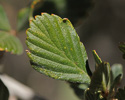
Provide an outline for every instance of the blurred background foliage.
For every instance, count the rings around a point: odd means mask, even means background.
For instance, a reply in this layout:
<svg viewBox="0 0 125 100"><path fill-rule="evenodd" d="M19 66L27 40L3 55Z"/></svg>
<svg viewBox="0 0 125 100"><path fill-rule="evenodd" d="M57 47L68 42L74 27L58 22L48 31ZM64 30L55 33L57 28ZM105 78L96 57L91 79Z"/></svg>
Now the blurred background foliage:
<svg viewBox="0 0 125 100"><path fill-rule="evenodd" d="M107 61L112 65L115 63L121 63L124 67L125 62L122 58L122 54L119 49L118 47L118 43L122 41L125 41L125 11L124 13L125 5L125 1L123 0L93 0L95 1L89 0L46 0L46 2L41 2L42 6L37 5L38 8L34 10L34 16L43 12L53 13L59 15L59 16L69 18L74 25L76 30L79 35L81 40L84 44L86 48L89 59L90 68L94 71L94 64L95 66L94 60L92 54L92 50L94 49L96 50L103 61ZM19 56L15 55L11 55L10 53L6 53L0 62L1 64L0 66L5 65L3 69L3 72L13 77L17 80L25 84L34 89L35 92L49 100L78 100L78 98L74 95L73 91L68 84L68 83L61 81L52 79L45 76L33 70L29 62L29 60L26 54L26 52L23 53L23 54ZM26 7L29 6L32 1L33 0L0 0L0 3L4 8L6 12L13 30L14 28L16 31L17 15L20 10L21 9ZM27 48L25 42L26 37L25 30L18 32L21 34L17 34L17 35L21 41L25 51ZM123 75L123 80L122 84L125 84L124 77ZM124 71L125 73L125 68Z"/></svg>

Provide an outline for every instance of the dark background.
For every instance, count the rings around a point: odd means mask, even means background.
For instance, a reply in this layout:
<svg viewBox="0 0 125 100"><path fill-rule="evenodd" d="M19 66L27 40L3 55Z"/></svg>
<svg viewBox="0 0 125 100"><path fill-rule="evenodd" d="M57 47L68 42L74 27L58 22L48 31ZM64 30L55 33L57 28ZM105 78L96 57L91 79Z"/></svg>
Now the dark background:
<svg viewBox="0 0 125 100"><path fill-rule="evenodd" d="M95 62L94 64L94 59L92 55L92 50L96 50L99 55L102 59L103 61L107 61L112 65L116 63L120 63L124 66L125 66L125 60L122 59L122 54L118 47L119 42L124 41L125 41L125 0L96 0L95 3L94 8L89 11L89 15L81 21L79 25L75 27L76 30L79 35L81 40L84 44L86 48L89 59L89 64L91 69L94 70ZM23 32L21 32L17 35L20 39L23 44L24 48L24 52L21 56L13 55L9 54L11 53L6 53L2 62L5 66L4 67L3 72L11 76L17 80L32 88L35 92L48 99L49 100L78 100L76 96L74 96L73 92L68 85L68 83L61 81L55 80L47 77L39 73L32 69L25 51L27 48L25 43L26 35L24 30ZM6 12L13 29L15 29L16 25L16 21L17 17L16 16L18 12L21 8L25 7L29 4L31 0L0 0L0 4L2 4ZM124 78L123 76L123 80L122 85L125 84ZM125 68L124 68L124 72L125 72ZM79 2L79 0L76 1Z"/></svg>

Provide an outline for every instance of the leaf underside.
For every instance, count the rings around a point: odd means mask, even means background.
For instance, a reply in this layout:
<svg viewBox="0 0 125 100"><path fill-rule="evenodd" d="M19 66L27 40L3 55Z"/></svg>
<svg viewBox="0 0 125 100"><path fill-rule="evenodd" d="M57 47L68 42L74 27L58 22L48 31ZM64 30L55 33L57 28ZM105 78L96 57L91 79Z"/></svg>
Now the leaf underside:
<svg viewBox="0 0 125 100"><path fill-rule="evenodd" d="M0 51L4 51L11 52L13 54L22 54L23 50L22 44L20 42L18 38L14 36L7 32L1 31L0 32Z"/></svg>
<svg viewBox="0 0 125 100"><path fill-rule="evenodd" d="M48 13L43 13L42 16L36 16L34 21L33 19L31 23L30 24L30 28L26 31L27 35L27 38L26 43L28 47L30 50L30 52L27 52L28 55L31 61L32 67L39 72L44 74L55 79L66 80L66 81L84 83L90 83L90 78L87 73L86 66L87 56L84 45L80 42L79 38L75 30L69 20L65 18L63 19L58 16L53 14L52 15L46 14Z"/></svg>

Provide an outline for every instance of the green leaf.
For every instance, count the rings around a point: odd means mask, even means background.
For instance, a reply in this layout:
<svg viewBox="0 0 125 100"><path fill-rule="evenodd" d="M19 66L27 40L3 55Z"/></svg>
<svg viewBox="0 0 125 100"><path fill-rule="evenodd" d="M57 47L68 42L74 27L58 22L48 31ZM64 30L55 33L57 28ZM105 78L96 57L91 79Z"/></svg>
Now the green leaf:
<svg viewBox="0 0 125 100"><path fill-rule="evenodd" d="M123 76L123 66L120 64L114 64L113 66L112 64L111 70L112 68L113 80L119 75L121 75L121 79Z"/></svg>
<svg viewBox="0 0 125 100"><path fill-rule="evenodd" d="M8 33L9 32L0 31L0 51L4 51L11 52L13 54L22 54L23 50L22 44L21 44L20 40L16 37Z"/></svg>
<svg viewBox="0 0 125 100"><path fill-rule="evenodd" d="M0 78L0 100L8 100L9 96L9 92L7 88L1 80Z"/></svg>
<svg viewBox="0 0 125 100"><path fill-rule="evenodd" d="M117 92L115 97L119 100L125 100L125 86L124 89L118 89L118 92Z"/></svg>
<svg viewBox="0 0 125 100"><path fill-rule="evenodd" d="M11 30L10 23L9 25L8 19L6 15L2 6L0 4L0 30L9 31Z"/></svg>
<svg viewBox="0 0 125 100"><path fill-rule="evenodd" d="M99 91L107 92L108 87L109 89L110 77L110 67L109 63L104 62L100 64L99 64L97 68L93 74L91 81L90 88L90 89L93 93Z"/></svg>
<svg viewBox="0 0 125 100"><path fill-rule="evenodd" d="M101 59L98 55L94 49L92 52L96 63L96 67L103 62L102 61Z"/></svg>
<svg viewBox="0 0 125 100"><path fill-rule="evenodd" d="M30 50L31 51L27 53L31 61L32 67L37 70L37 71L53 78L56 79L64 80L72 82L86 83L90 83L90 78L87 73L86 66L87 56L84 45L81 43L77 34L69 20L65 18L63 19L56 15L50 15L46 13L43 13L42 16L36 16L36 19L34 20L30 23L30 27L27 31L27 38L26 43Z"/></svg>
<svg viewBox="0 0 125 100"><path fill-rule="evenodd" d="M24 27L25 28L28 23L28 21L30 9L29 7L25 8L24 8L19 11L17 18L17 31L21 31Z"/></svg>

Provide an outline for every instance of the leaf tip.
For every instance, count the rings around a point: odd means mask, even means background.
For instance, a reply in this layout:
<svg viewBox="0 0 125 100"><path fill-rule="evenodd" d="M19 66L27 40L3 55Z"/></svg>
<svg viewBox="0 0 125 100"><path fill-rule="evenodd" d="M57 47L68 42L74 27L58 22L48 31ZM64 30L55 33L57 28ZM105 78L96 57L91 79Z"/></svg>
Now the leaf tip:
<svg viewBox="0 0 125 100"><path fill-rule="evenodd" d="M24 50L28 53L30 53L29 50Z"/></svg>
<svg viewBox="0 0 125 100"><path fill-rule="evenodd" d="M56 14L51 14L53 16Z"/></svg>
<svg viewBox="0 0 125 100"><path fill-rule="evenodd" d="M63 22L66 23L68 19L69 18L63 18Z"/></svg>
<svg viewBox="0 0 125 100"><path fill-rule="evenodd" d="M35 18L35 20L37 16L36 14Z"/></svg>
<svg viewBox="0 0 125 100"><path fill-rule="evenodd" d="M26 34L28 34L28 32L30 28L29 28L26 30Z"/></svg>
<svg viewBox="0 0 125 100"><path fill-rule="evenodd" d="M92 50L92 53L97 54L96 50Z"/></svg>
<svg viewBox="0 0 125 100"><path fill-rule="evenodd" d="M47 14L46 13L46 12L42 12L41 15Z"/></svg>
<svg viewBox="0 0 125 100"><path fill-rule="evenodd" d="M31 23L33 20L34 19L30 19L29 21L30 25Z"/></svg>
<svg viewBox="0 0 125 100"><path fill-rule="evenodd" d="M109 62L104 62L105 65L109 65Z"/></svg>

